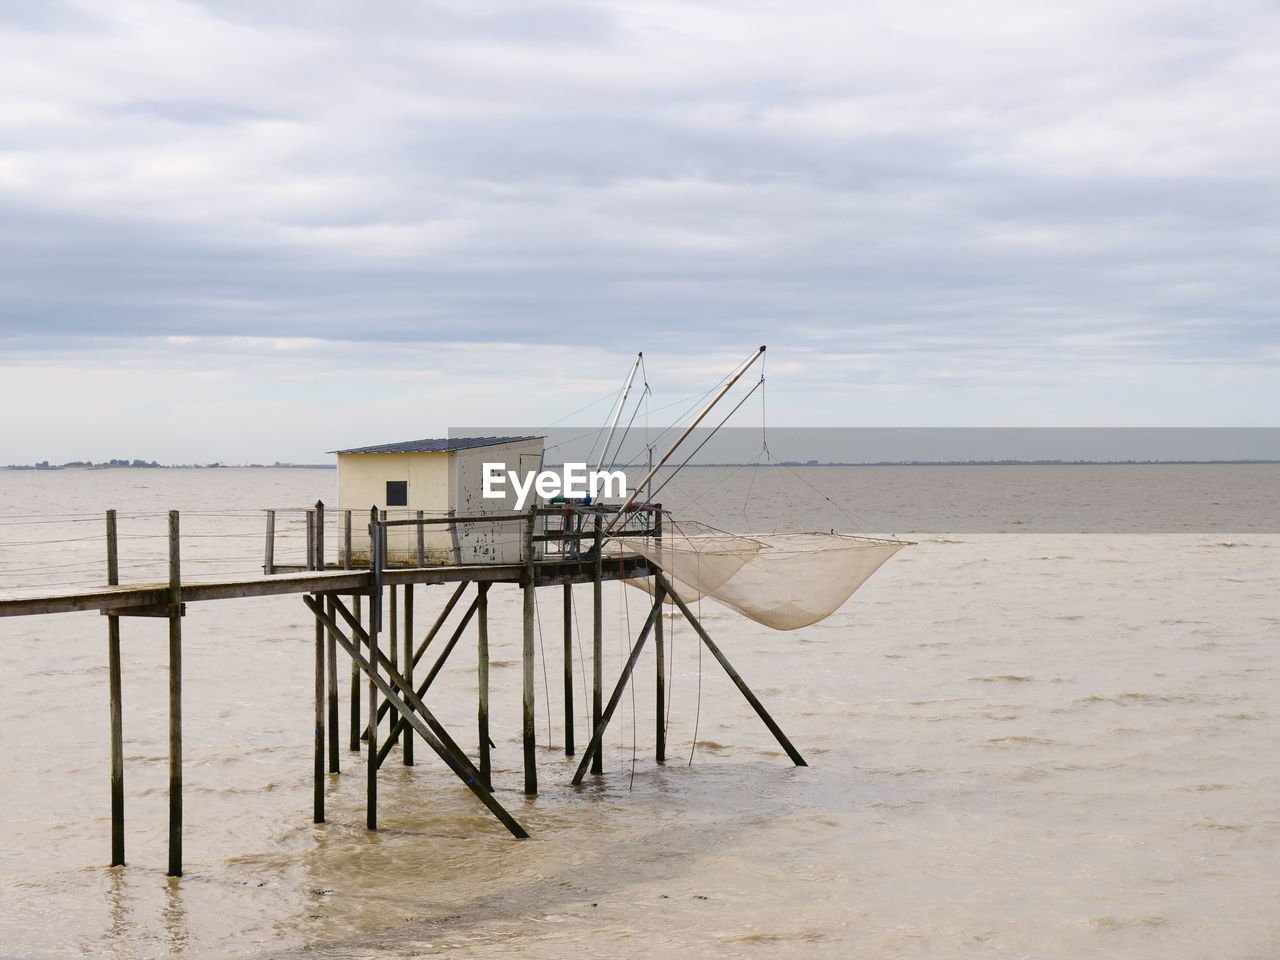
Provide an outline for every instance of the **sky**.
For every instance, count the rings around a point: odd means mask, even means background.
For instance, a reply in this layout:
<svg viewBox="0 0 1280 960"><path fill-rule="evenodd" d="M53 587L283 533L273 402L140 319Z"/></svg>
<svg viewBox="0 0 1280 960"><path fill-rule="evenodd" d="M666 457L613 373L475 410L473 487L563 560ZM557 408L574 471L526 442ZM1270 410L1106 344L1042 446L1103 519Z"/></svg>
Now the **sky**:
<svg viewBox="0 0 1280 960"><path fill-rule="evenodd" d="M1182 0L763 2L249 2L0 0L0 388L8 414L0 427L0 463L122 457L175 462L321 461L335 448L441 435L460 423L598 423L621 379L641 349L654 407L702 392L763 342L769 424L824 427L1275 426L1280 405L1280 7L1250 0L1220 6ZM741 415L762 417L754 397Z"/></svg>

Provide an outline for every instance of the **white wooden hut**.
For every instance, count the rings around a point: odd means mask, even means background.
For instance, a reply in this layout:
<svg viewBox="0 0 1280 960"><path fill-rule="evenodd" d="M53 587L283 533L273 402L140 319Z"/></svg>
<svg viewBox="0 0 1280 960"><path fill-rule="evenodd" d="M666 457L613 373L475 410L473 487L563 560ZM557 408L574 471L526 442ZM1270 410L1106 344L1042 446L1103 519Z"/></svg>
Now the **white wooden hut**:
<svg viewBox="0 0 1280 960"><path fill-rule="evenodd" d="M426 439L331 451L337 455L339 510L352 510L352 563L367 563L369 550L368 523L370 507L385 511L388 519L406 519L418 517L468 516L515 513L515 495L510 484L504 484L505 497L488 499L482 495L482 464L497 463L523 477L542 468L543 437L516 437L469 437ZM448 524L425 525L424 548L426 563L520 563L521 521L461 524L452 530ZM418 527L400 526L388 530L388 561L416 565L418 554Z"/></svg>

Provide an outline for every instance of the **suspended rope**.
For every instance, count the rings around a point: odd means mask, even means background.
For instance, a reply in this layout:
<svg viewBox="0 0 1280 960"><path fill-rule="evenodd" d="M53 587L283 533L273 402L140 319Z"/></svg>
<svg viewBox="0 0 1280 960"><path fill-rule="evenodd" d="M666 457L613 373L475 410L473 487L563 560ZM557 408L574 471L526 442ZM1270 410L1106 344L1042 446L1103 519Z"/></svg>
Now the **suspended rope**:
<svg viewBox="0 0 1280 960"><path fill-rule="evenodd" d="M629 792L633 789L637 756L636 684L634 680L629 684L631 699L631 755L629 784L628 788ZM629 595L624 582L620 580L624 605L626 612L626 622L627 636L629 645L637 642L632 640L629 610Z"/></svg>
<svg viewBox="0 0 1280 960"><path fill-rule="evenodd" d="M615 460L610 460L608 456L608 451L606 450L603 460L612 467L616 465L616 457L620 455L622 451L627 437L631 429L633 423L640 410L642 402L649 392L649 385L645 383L641 396L638 398L637 403L619 440L614 453Z"/></svg>
<svg viewBox="0 0 1280 960"><path fill-rule="evenodd" d="M671 475L652 493L651 497L656 497L662 490L692 459L720 429L759 387L763 385L765 379L761 378L738 402L722 420L711 430L706 438L676 467Z"/></svg>
<svg viewBox="0 0 1280 960"><path fill-rule="evenodd" d="M664 730L669 733L671 708L673 700L674 674L675 676L674 665L676 654L676 644L675 640L677 620L674 609L669 612L665 611L661 614L667 617L669 626L667 633L669 640L668 649L669 653L667 665L667 680L666 684L667 696L665 707Z"/></svg>
<svg viewBox="0 0 1280 960"><path fill-rule="evenodd" d="M687 766L692 765L697 746L700 723L700 714L702 695L702 649L703 645L700 641L696 646L698 651L697 666L697 685L695 713L695 720L689 758ZM697 599L698 610L697 614L699 623L703 622L703 614L701 596Z"/></svg>
<svg viewBox="0 0 1280 960"><path fill-rule="evenodd" d="M592 735L595 733L593 725L594 717L591 709L587 706L590 702L590 693L586 673L586 659L582 647L582 633L576 605L576 591L571 591L571 603L578 656L580 677L582 682L582 695L581 702L586 710L586 715L588 720L587 727Z"/></svg>
<svg viewBox="0 0 1280 960"><path fill-rule="evenodd" d="M770 460L773 465L784 470L801 482L821 498L833 506L855 525L854 529L863 532L874 528L865 518L850 510L826 494L808 480L799 472L784 462L777 461L770 454Z"/></svg>
<svg viewBox="0 0 1280 960"><path fill-rule="evenodd" d="M599 404L612 397L616 396L616 391L610 390L609 392L597 399L546 425L545 428L553 427L558 425L571 417L575 416Z"/></svg>
<svg viewBox="0 0 1280 960"><path fill-rule="evenodd" d="M547 749L552 748L552 731L549 686L540 612L537 597L537 589L533 591L535 619L537 627L538 640L544 685L544 701L547 729Z"/></svg>

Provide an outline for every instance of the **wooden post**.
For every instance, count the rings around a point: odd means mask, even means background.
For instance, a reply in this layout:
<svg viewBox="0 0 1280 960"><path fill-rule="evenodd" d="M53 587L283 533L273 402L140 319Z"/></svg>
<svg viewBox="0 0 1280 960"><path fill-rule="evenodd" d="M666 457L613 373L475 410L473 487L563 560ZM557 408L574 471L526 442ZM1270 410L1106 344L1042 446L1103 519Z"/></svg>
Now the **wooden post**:
<svg viewBox="0 0 1280 960"><path fill-rule="evenodd" d="M275 521L276 510L270 509L266 511L267 516L265 540L264 567L263 565L264 575L270 576L274 574L274 555Z"/></svg>
<svg viewBox="0 0 1280 960"><path fill-rule="evenodd" d="M417 553L417 563L419 567L425 567L425 526L420 524L416 527ZM423 510L418 510L415 517L419 520L422 520L424 516Z"/></svg>
<svg viewBox="0 0 1280 960"><path fill-rule="evenodd" d="M371 511L370 535L372 568L371 573L372 586L368 635L369 641L369 662L367 696L368 741L367 760L367 829L377 830L377 768L378 672L379 632L381 628L382 580L382 534L384 530L378 523L378 511L374 507Z"/></svg>
<svg viewBox="0 0 1280 960"><path fill-rule="evenodd" d="M390 626L388 642L389 648L390 665L392 670L399 672L399 634L398 589L394 584L388 587L389 602L388 617ZM388 735L382 747L384 754L390 750L397 742L399 738L399 731L396 726L393 713L393 721ZM384 700L379 716L386 712L390 709L389 701Z"/></svg>
<svg viewBox="0 0 1280 960"><path fill-rule="evenodd" d="M413 584L406 584L403 589L404 593L403 630L403 649L404 665L402 673L409 687L413 687L413 665L414 597ZM405 766L414 766L414 738L410 731L405 731L402 742L402 761Z"/></svg>
<svg viewBox="0 0 1280 960"><path fill-rule="evenodd" d="M316 569L315 560L315 516L313 510L309 509L305 512L306 528L306 569L311 570Z"/></svg>
<svg viewBox="0 0 1280 960"><path fill-rule="evenodd" d="M656 600L636 641L632 648L628 659L599 724L593 732L592 737L580 761L572 782L576 786L582 782L589 764L600 750L607 727L618 705L648 636L661 613L663 598L659 590Z"/></svg>
<svg viewBox="0 0 1280 960"><path fill-rule="evenodd" d="M169 536L169 614L168 618L169 650L169 785L168 876L179 878L182 874L182 837L183 815L182 786L182 711L181 707L182 681L181 651L182 643L181 616L180 528L178 511L170 511L168 516Z"/></svg>
<svg viewBox="0 0 1280 960"><path fill-rule="evenodd" d="M603 558L602 517L597 513L594 519L593 633L592 650L593 666L592 713L592 729L593 738L601 723L603 699L603 622L602 618ZM603 771L602 742L592 757L591 773L600 775Z"/></svg>
<svg viewBox="0 0 1280 960"><path fill-rule="evenodd" d="M313 754L313 823L325 823L324 799L325 745L325 657L326 631L320 618L316 617L314 621L315 630L314 643L314 731ZM311 594L312 598L319 602L322 595Z"/></svg>
<svg viewBox="0 0 1280 960"><path fill-rule="evenodd" d="M336 655L336 643L332 635L327 635L326 657L327 671L327 690L328 712L327 721L328 743L328 772L334 774L340 773L339 750L340 735L339 726L339 703ZM328 601L329 613L333 614L332 596Z"/></svg>
<svg viewBox="0 0 1280 960"><path fill-rule="evenodd" d="M531 505L523 540L524 565L523 584L522 701L522 725L524 784L524 793L531 796L537 792L534 667L535 611L535 582L533 540L536 516L536 507Z"/></svg>
<svg viewBox="0 0 1280 960"><path fill-rule="evenodd" d="M573 756L575 752L573 683L573 655L572 650L573 628L573 587L571 583L565 583L563 587L563 683L565 756Z"/></svg>
<svg viewBox="0 0 1280 960"><path fill-rule="evenodd" d="M655 577L658 587L670 594L684 617L699 635L702 641L720 664L794 763L798 766L807 766L806 762L734 668L717 645L713 642L708 634L680 596L672 590L669 583L661 572L655 571Z"/></svg>
<svg viewBox="0 0 1280 960"><path fill-rule="evenodd" d="M325 507L323 502L318 500L314 507L314 531L313 535L314 551L314 560L313 569L323 571L325 567L325 542L324 519Z"/></svg>
<svg viewBox="0 0 1280 960"><path fill-rule="evenodd" d="M351 665L349 702L349 751L358 752L360 748L360 675L358 665L353 661ZM352 548L352 511L346 508L343 512L343 564L345 569L351 569L353 565ZM361 597L357 595L352 598L354 613L358 621L361 615ZM337 762L334 758L331 762L336 773ZM333 737L337 737L335 718Z"/></svg>
<svg viewBox="0 0 1280 960"><path fill-rule="evenodd" d="M666 707L665 674L666 668L664 634L664 618L660 610L654 629L655 664L656 680L656 733L655 760L660 763L666 762Z"/></svg>
<svg viewBox="0 0 1280 960"><path fill-rule="evenodd" d="M664 625L664 617L661 611L654 627L654 635L656 683L656 719L655 760L660 763L665 763L667 726L666 711L666 659ZM654 536L661 550L661 509L650 503L649 506L655 510L651 513ZM652 459L652 447L648 456Z"/></svg>
<svg viewBox="0 0 1280 960"><path fill-rule="evenodd" d="M461 549L459 537L459 526L455 523L448 523L451 540L452 556L454 564L461 564ZM450 509L447 515L451 517L457 513L454 509Z"/></svg>
<svg viewBox="0 0 1280 960"><path fill-rule="evenodd" d="M487 603L487 594L490 584L482 581L478 586L477 610L478 622L478 726L480 770L485 788L492 790L489 724L490 663L489 656Z"/></svg>
<svg viewBox="0 0 1280 960"><path fill-rule="evenodd" d="M361 678L358 665L352 660L349 705L349 751L358 753L361 748L362 731L361 708ZM362 612L361 608L362 604L361 597L357 595L352 598L352 610L357 621L361 620Z"/></svg>
<svg viewBox="0 0 1280 960"><path fill-rule="evenodd" d="M110 732L111 854L111 866L125 864L122 699L120 632L118 616L108 614L109 722ZM107 584L115 587L119 582L117 519L116 510L112 509L106 512Z"/></svg>
<svg viewBox="0 0 1280 960"><path fill-rule="evenodd" d="M327 632L320 618L316 616L314 624L314 723L313 766L313 823L325 823L325 798L324 794L326 733L325 726L326 720L325 685ZM323 501L317 501L312 514L311 556L313 569L322 569L324 564L323 543ZM323 600L320 594L311 594L318 603Z"/></svg>

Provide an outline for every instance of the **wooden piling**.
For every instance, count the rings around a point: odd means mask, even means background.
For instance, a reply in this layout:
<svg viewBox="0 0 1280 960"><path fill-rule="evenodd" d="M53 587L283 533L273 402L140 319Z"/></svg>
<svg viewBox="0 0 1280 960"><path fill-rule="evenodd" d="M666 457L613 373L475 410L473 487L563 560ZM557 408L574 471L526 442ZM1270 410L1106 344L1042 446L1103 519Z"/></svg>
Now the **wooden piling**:
<svg viewBox="0 0 1280 960"><path fill-rule="evenodd" d="M118 616L108 614L108 648L111 810L111 865L116 866L125 864L123 741L120 632ZM117 523L117 511L111 508L106 513L107 584L115 587L119 582L119 569Z"/></svg>
<svg viewBox="0 0 1280 960"><path fill-rule="evenodd" d="M573 585L567 582L563 586L563 685L565 756L573 756L575 752L573 679L573 655L572 651L573 629Z"/></svg>
<svg viewBox="0 0 1280 960"><path fill-rule="evenodd" d="M403 650L404 666L402 673L409 687L413 687L413 654L414 606L414 589L412 584L406 584L403 589ZM402 761L405 766L414 766L414 738L407 730L402 739Z"/></svg>
<svg viewBox="0 0 1280 960"><path fill-rule="evenodd" d="M535 618L536 614L534 591L535 584L533 539L536 509L531 506L523 539L524 569L522 589L523 601L522 686L522 728L524 783L524 794L529 795L537 794L534 663Z"/></svg>
<svg viewBox="0 0 1280 960"><path fill-rule="evenodd" d="M361 736L360 732L361 728L360 692L361 680L358 666L353 661L351 665L349 707L349 751L358 752L360 748ZM353 564L352 551L352 511L346 508L343 512L343 565L345 569L351 569ZM358 621L361 615L361 599L358 594L352 598L353 611Z"/></svg>
<svg viewBox="0 0 1280 960"><path fill-rule="evenodd" d="M314 624L314 723L313 766L313 823L325 823L325 798L324 794L326 735L326 692L325 688L327 632L320 618L316 616ZM310 552L312 569L324 569L324 545L323 502L318 500L311 515L312 519ZM321 594L311 594L318 604L322 599Z"/></svg>
<svg viewBox="0 0 1280 960"><path fill-rule="evenodd" d="M664 627L664 618L660 612L653 631L654 637L656 688L655 702L656 706L655 760L660 763L666 762L666 670Z"/></svg>
<svg viewBox="0 0 1280 960"><path fill-rule="evenodd" d="M602 604L603 576L603 555L602 518L598 513L594 518L594 574L592 583L593 591L593 631L592 648L593 670L592 705L592 723L591 727L593 738L601 723L603 699L603 616ZM591 772L597 775L603 773L603 754L602 745L595 752L592 758Z"/></svg>
<svg viewBox="0 0 1280 960"><path fill-rule="evenodd" d="M358 753L361 747L362 733L363 726L361 706L361 692L362 680L358 666L352 661L351 668L349 707L349 751ZM361 620L362 612L361 607L363 602L358 594L352 598L352 609L357 621Z"/></svg>
<svg viewBox="0 0 1280 960"><path fill-rule="evenodd" d="M314 653L314 726L313 759L313 823L325 822L324 797L325 750L325 657L326 631L318 616L315 620ZM322 595L312 594L312 598L319 602Z"/></svg>
<svg viewBox="0 0 1280 960"><path fill-rule="evenodd" d="M367 829L377 830L377 764L378 674L379 633L381 629L382 573L383 558L381 554L384 529L378 524L378 512L375 507L371 512L370 535L371 557L371 590L368 634L369 660L367 695L368 727L366 821Z"/></svg>
<svg viewBox="0 0 1280 960"><path fill-rule="evenodd" d="M398 590L394 584L388 587L389 604L388 609L389 631L388 642L391 670L399 672L399 633ZM400 732L393 722L390 731L384 742L382 749L384 756L398 741ZM389 709L389 701L384 700L381 706L379 717Z"/></svg>
<svg viewBox="0 0 1280 960"><path fill-rule="evenodd" d="M416 529L417 564L420 568L426 566L425 553L425 525L419 524ZM424 516L424 512L420 510L416 514L416 519L422 520Z"/></svg>
<svg viewBox="0 0 1280 960"><path fill-rule="evenodd" d="M483 582L478 585L477 609L478 623L478 668L477 672L478 690L478 708L479 768L485 788L492 790L491 773L491 743L489 733L490 666L488 632L487 597L489 584Z"/></svg>
<svg viewBox="0 0 1280 960"><path fill-rule="evenodd" d="M168 836L168 876L179 878L182 874L182 837L183 817L182 778L182 624L179 511L169 511L168 519L169 553L169 612L168 621L169 657L169 813Z"/></svg>
<svg viewBox="0 0 1280 960"><path fill-rule="evenodd" d="M307 509L305 513L305 517L306 525L305 529L306 549L306 569L311 570L316 569L315 554L315 515L313 510Z"/></svg>
<svg viewBox="0 0 1280 960"><path fill-rule="evenodd" d="M667 713L666 704L666 659L664 617L661 612L654 628L654 635L656 683L656 717L655 758L657 762L664 763L666 758ZM660 547L662 534L662 515L660 505L650 504L654 536ZM652 462L652 447L648 455ZM651 489L646 499L651 499Z"/></svg>
<svg viewBox="0 0 1280 960"><path fill-rule="evenodd" d="M328 773L335 774L340 773L339 748L340 739L339 722L339 703L336 648L336 643L332 635L327 635L325 656L327 668L327 695ZM332 598L329 597L329 611L332 616Z"/></svg>

